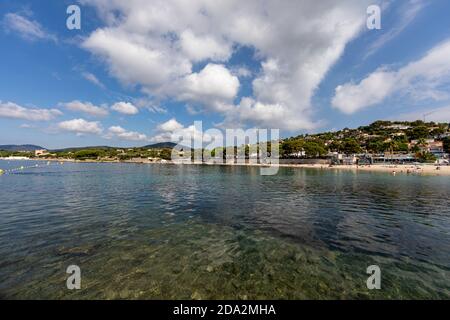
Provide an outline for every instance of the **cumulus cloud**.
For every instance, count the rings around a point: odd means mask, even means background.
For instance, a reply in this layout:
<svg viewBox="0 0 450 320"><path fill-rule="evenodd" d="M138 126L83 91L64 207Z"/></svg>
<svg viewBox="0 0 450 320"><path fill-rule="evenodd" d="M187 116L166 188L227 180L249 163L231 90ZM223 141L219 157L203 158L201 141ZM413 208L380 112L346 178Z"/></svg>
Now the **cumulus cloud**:
<svg viewBox="0 0 450 320"><path fill-rule="evenodd" d="M80 118L81 119L75 119L61 122L58 124L58 128L65 131L73 132L79 134L100 134L103 130L101 124L98 122L90 122Z"/></svg>
<svg viewBox="0 0 450 320"><path fill-rule="evenodd" d="M0 117L16 119L20 119L32 121L48 121L53 119L58 116L62 115L62 112L56 109L44 109L26 108L12 102L4 102L0 101Z"/></svg>
<svg viewBox="0 0 450 320"><path fill-rule="evenodd" d="M118 102L111 106L111 109L117 112L127 115L134 115L138 113L139 112L138 108L131 103L127 102Z"/></svg>
<svg viewBox="0 0 450 320"><path fill-rule="evenodd" d="M449 78L450 74L450 39L433 48L422 58L396 70L385 68L381 68L375 71L364 79L357 83L350 82L337 87L332 102L333 106L345 113L350 114L367 107L373 106L396 94L400 94L411 97L417 100L429 99L438 100L449 98L445 91L441 90L442 86L450 84Z"/></svg>
<svg viewBox="0 0 450 320"><path fill-rule="evenodd" d="M119 126L111 126L108 130L108 131L105 137L107 138L111 138L116 137L122 140L135 141L147 141L148 137L144 134L138 132L128 131L125 129Z"/></svg>
<svg viewBox="0 0 450 320"><path fill-rule="evenodd" d="M9 32L15 32L19 34L23 38L30 41L39 40L46 40L57 41L57 37L49 33L43 28L39 22L32 20L28 17L24 15L17 13L6 13L3 20L3 25L5 29Z"/></svg>
<svg viewBox="0 0 450 320"><path fill-rule="evenodd" d="M230 71L222 65L212 64L208 64L198 73L193 73L183 78L177 87L182 92L178 95L180 100L191 101L197 102L217 111L224 111L236 96L238 92L240 83L238 78L232 75Z"/></svg>
<svg viewBox="0 0 450 320"><path fill-rule="evenodd" d="M317 124L310 122L306 110L303 117L299 114L293 114L293 111L285 105L278 103L263 103L251 98L243 98L238 106L233 107L233 111L228 113L224 121L224 122L219 125L224 128L241 127L246 123L251 123L256 126L263 127L270 123L275 128L280 128L286 130L293 131L300 127L306 129L313 129Z"/></svg>
<svg viewBox="0 0 450 320"><path fill-rule="evenodd" d="M95 5L105 25L91 33L83 43L83 47L104 60L111 74L127 85L139 85L145 93L158 98L177 98L197 107L201 106L222 114L225 119L233 118L249 124L258 123L269 127L288 128L292 130L308 128L316 124L311 120L313 107L311 101L317 87L342 54L348 42L360 33L365 25L365 12L370 0L348 0L342 1L324 0L284 1L240 0L217 1L195 0L186 2L161 0L148 1L138 0L82 0L82 4ZM253 96L247 97L255 102L250 109L246 102L230 105L238 94L239 80L224 66L241 46L253 48L255 52L254 62L261 64L261 71L253 81ZM208 64L203 70L193 72L193 66L200 62ZM278 117L268 117L258 113L268 111Z"/></svg>
<svg viewBox="0 0 450 320"><path fill-rule="evenodd" d="M232 52L231 48L231 44L226 42L222 40L217 40L210 35L199 36L194 34L191 30L186 30L181 33L180 38L181 45L182 49L187 56L193 61L201 61L205 59L209 59L217 61L224 61L229 59Z"/></svg>
<svg viewBox="0 0 450 320"><path fill-rule="evenodd" d="M153 142L166 142L170 141L172 142L179 143L183 141L185 145L189 145L193 142L192 146L200 146L203 142L207 142L213 139L210 134L204 134L202 128L197 128L194 124L186 127L173 118L166 122L162 123L157 126L157 134L153 136L150 140Z"/></svg>
<svg viewBox="0 0 450 320"><path fill-rule="evenodd" d="M93 116L105 116L109 114L108 110L106 108L100 107L95 105L90 102L83 102L76 100L73 101L65 103L60 103L60 105L72 111L85 113L86 114Z"/></svg>
<svg viewBox="0 0 450 320"><path fill-rule="evenodd" d="M171 55L170 49L170 45L158 39L154 39L141 34L133 34L119 28L107 28L95 30L83 44L83 47L104 58L109 65L111 74L126 84L137 84L142 85L149 90L155 90L166 85L180 76L190 73L192 65L187 58L183 58L175 55Z"/></svg>
<svg viewBox="0 0 450 320"><path fill-rule="evenodd" d="M179 129L183 128L183 125L180 123L174 118L173 118L157 126L160 131L167 132L172 132Z"/></svg>

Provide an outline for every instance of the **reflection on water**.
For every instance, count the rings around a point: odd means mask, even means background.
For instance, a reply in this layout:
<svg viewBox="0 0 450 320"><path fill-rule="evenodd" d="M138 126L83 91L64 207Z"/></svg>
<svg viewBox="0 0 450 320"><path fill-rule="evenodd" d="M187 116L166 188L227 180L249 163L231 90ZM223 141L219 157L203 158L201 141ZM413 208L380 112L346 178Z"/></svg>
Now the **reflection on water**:
<svg viewBox="0 0 450 320"><path fill-rule="evenodd" d="M450 298L450 179L446 177L391 176L386 174L359 173L283 168L277 176L260 176L258 168L232 167L113 164L70 164L46 166L40 163L39 167L0 177L0 296L4 298L74 298L205 299L209 298L242 299L270 298L274 299L387 298ZM66 269L69 264L80 265L82 272L82 290L70 291L65 288ZM366 268L373 264L380 265L382 272L382 290L369 291L366 287ZM6 169L23 165L17 162L0 161L0 168Z"/></svg>

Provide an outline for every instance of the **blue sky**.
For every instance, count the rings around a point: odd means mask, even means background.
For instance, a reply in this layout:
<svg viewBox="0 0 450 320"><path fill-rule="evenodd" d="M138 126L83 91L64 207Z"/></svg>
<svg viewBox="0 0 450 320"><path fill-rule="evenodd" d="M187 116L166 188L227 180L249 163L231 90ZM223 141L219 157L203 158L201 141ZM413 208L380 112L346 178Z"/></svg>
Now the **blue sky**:
<svg viewBox="0 0 450 320"><path fill-rule="evenodd" d="M0 3L0 102L0 144L37 144L49 148L94 145L135 146L170 140L174 131L189 132L194 121L201 120L204 128L280 128L283 136L361 126L379 119L417 119L428 113L427 120L450 122L450 21L448 17L450 3L444 0L374 1L284 1L282 5L275 1L212 1L198 0L185 2L129 0L17 1L5 0ZM376 2L382 9L382 30L368 30L366 26L366 8ZM66 26L66 7L75 3L81 8L81 30L68 30Z"/></svg>

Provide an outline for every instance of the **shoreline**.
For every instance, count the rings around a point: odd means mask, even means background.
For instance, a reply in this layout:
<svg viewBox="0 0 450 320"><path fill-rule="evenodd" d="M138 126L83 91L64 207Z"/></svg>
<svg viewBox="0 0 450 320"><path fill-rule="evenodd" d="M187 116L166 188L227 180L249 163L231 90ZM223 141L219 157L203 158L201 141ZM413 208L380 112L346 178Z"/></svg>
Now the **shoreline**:
<svg viewBox="0 0 450 320"><path fill-rule="evenodd" d="M423 164L419 165L411 164L383 164L361 165L333 165L333 166L322 164L278 164L278 167L287 168L301 168L327 170L341 170L357 172L370 172L389 173L393 175L422 175L445 176L450 176L450 166L441 166L434 164ZM193 162L175 163L171 161L161 162L160 161L156 162L144 159L140 160L131 160L123 161L113 160L109 161L105 160L85 160L63 159L45 159L47 158L34 159L30 159L26 161L37 161L58 162L62 163L66 162L73 163L99 163L152 164L175 165L182 165L231 166L267 167L271 166L269 165L252 163L203 163ZM10 161L19 161L17 160L11 159ZM4 161L9 159L0 159Z"/></svg>
<svg viewBox="0 0 450 320"><path fill-rule="evenodd" d="M389 173L393 175L415 175L450 176L450 166L440 166L433 164L427 164L417 165L407 164L403 165L385 164L359 165L332 165L334 166L319 164L279 164L278 167L289 168L302 168L320 170L340 170L358 172L367 172L372 173L376 172L381 173ZM229 163L219 164L212 164L204 163L204 165L223 165L238 166L267 167L269 165L255 164L233 164Z"/></svg>
<svg viewBox="0 0 450 320"><path fill-rule="evenodd" d="M450 176L450 166L441 166L426 164L420 165L404 164L406 165L383 164L373 164L371 165L337 165L333 166L315 165L288 165L295 167L310 168L328 170L342 170L358 172L371 172L388 173L392 175L422 175L445 176Z"/></svg>

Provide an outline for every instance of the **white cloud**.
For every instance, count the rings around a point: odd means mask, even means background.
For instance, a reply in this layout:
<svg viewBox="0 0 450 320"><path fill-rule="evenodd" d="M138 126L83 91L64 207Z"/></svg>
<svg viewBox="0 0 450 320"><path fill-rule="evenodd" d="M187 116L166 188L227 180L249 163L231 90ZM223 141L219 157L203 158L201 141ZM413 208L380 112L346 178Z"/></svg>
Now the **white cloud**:
<svg viewBox="0 0 450 320"><path fill-rule="evenodd" d="M366 78L356 85L352 83L348 83L337 87L335 90L335 95L332 100L332 105L345 113L350 114L355 112L362 108L382 102L386 97L392 93L396 84L396 75L390 72L380 69L371 74Z"/></svg>
<svg viewBox="0 0 450 320"><path fill-rule="evenodd" d="M105 26L94 31L83 43L83 47L104 59L111 73L125 84L140 85L144 92L158 99L175 97L210 109L223 115L226 120L236 116L240 121L252 124L255 120L262 125L295 130L313 126L311 97L326 74L342 54L348 42L358 35L365 26L366 10L370 0L351 0L339 1L327 0L281 1L240 0L217 1L193 0L188 2L160 0L149 1L137 0L122 1L118 0L83 0L82 3L96 6ZM262 71L253 81L253 96L249 97L255 101L253 112L256 117L249 117L249 111L239 103L234 108L229 101L234 99L239 89L239 81L228 71L218 69L219 63L227 63L234 52L243 47L254 48L256 62L262 61ZM208 69L193 73L192 66L199 62L211 63ZM269 108L279 115L276 119L259 114ZM211 83L202 80L213 74Z"/></svg>
<svg viewBox="0 0 450 320"><path fill-rule="evenodd" d="M139 108L144 108L148 110L153 113L160 113L164 114L167 113L167 109L159 104L159 103L153 101L149 98L141 97L142 98L133 99L133 103Z"/></svg>
<svg viewBox="0 0 450 320"><path fill-rule="evenodd" d="M246 123L251 123L259 127L263 127L269 124L274 128L279 128L284 130L293 131L300 127L306 129L314 129L317 124L310 123L307 113L304 114L304 117L299 117L299 115L293 115L291 110L286 106L278 103L268 104L262 103L251 98L243 98L238 106L234 107L232 111L228 113L224 121L220 126L224 128L241 127Z"/></svg>
<svg viewBox="0 0 450 320"><path fill-rule="evenodd" d="M76 100L73 101L65 103L60 103L60 105L72 111L85 113L92 116L104 116L108 115L108 110L105 108L93 105L91 102L83 102Z"/></svg>
<svg viewBox="0 0 450 320"><path fill-rule="evenodd" d="M133 34L117 28L107 28L95 30L83 44L83 47L104 58L109 65L111 74L126 84L141 84L149 90L158 88L181 76L191 72L191 63L185 58L170 54L170 45L157 39L140 34Z"/></svg>
<svg viewBox="0 0 450 320"><path fill-rule="evenodd" d="M180 143L182 140L190 142L184 145L201 145L202 141L202 136L203 138L202 132L196 129L194 125L190 125L192 126L184 127L172 132L161 132L151 138L150 141L155 143L162 142L171 142ZM198 141L191 144L191 140Z"/></svg>
<svg viewBox="0 0 450 320"><path fill-rule="evenodd" d="M46 40L57 41L57 37L47 32L46 32L39 22L32 20L25 16L17 13L7 13L4 17L3 22L4 28L9 32L16 32L23 38L30 41L37 40Z"/></svg>
<svg viewBox="0 0 450 320"><path fill-rule="evenodd" d="M192 125L185 127L174 118L168 121L158 125L157 128L157 134L150 139L153 142L174 142L178 143L182 140L189 141L186 145L190 145L191 140L195 140L194 145L201 145L202 142L206 142L211 141L212 137L208 134L204 134L200 129Z"/></svg>
<svg viewBox="0 0 450 320"><path fill-rule="evenodd" d="M247 78L252 76L252 72L246 67L244 66L240 66L238 67L234 67L231 71L232 74L240 78Z"/></svg>
<svg viewBox="0 0 450 320"><path fill-rule="evenodd" d="M172 132L179 129L183 128L183 125L178 122L174 117L166 122L162 123L163 124L158 125L158 130L165 132Z"/></svg>
<svg viewBox="0 0 450 320"><path fill-rule="evenodd" d="M59 105L64 107L72 111L81 112L88 114L92 116L105 116L109 114L108 109L105 107L96 106L90 102L83 102L76 100L70 102L64 103L60 103ZM128 115L134 115L139 112L138 108L131 103L127 102L117 102L111 106L111 109L117 112Z"/></svg>
<svg viewBox="0 0 450 320"><path fill-rule="evenodd" d="M38 109L26 108L12 102L4 102L0 101L0 117L26 120L33 121L48 121L53 119L58 116L62 115L62 112L56 109Z"/></svg>
<svg viewBox="0 0 450 320"><path fill-rule="evenodd" d="M224 111L236 96L238 92L240 83L238 78L232 75L228 69L222 65L212 64L208 64L198 73L193 73L185 77L177 86L179 91L181 91L178 98L181 100L198 102L216 111Z"/></svg>
<svg viewBox="0 0 450 320"><path fill-rule="evenodd" d="M108 134L104 137L109 138L111 138L116 137L123 140L134 141L145 141L149 140L147 136L144 134L138 132L128 131L123 128L119 126L111 126L108 130Z"/></svg>
<svg viewBox="0 0 450 320"><path fill-rule="evenodd" d="M118 102L111 106L111 109L117 112L128 115L134 115L138 113L139 111L137 107L136 107L132 104L128 102Z"/></svg>
<svg viewBox="0 0 450 320"><path fill-rule="evenodd" d="M78 134L100 134L103 130L100 123L98 122L90 122L83 119L72 119L74 120L63 121L58 124L58 128L65 131L74 132Z"/></svg>
<svg viewBox="0 0 450 320"><path fill-rule="evenodd" d="M93 74L89 72L83 72L82 75L85 79L101 88L105 89L105 85Z"/></svg>
<svg viewBox="0 0 450 320"><path fill-rule="evenodd" d="M411 97L417 100L431 99L432 100L440 100L449 98L445 91L441 90L442 86L450 84L450 39L432 49L422 58L396 70L384 68L377 70L358 83L347 83L336 88L335 95L332 100L332 105L343 112L350 114L367 107L375 105L396 94L400 94Z"/></svg>
<svg viewBox="0 0 450 320"><path fill-rule="evenodd" d="M180 40L182 49L187 55L191 59L194 61L201 61L205 59L210 59L218 61L224 61L228 60L232 52L230 43L223 41L219 41L214 38L210 35L198 36L196 35L189 29L182 32L180 36Z"/></svg>

